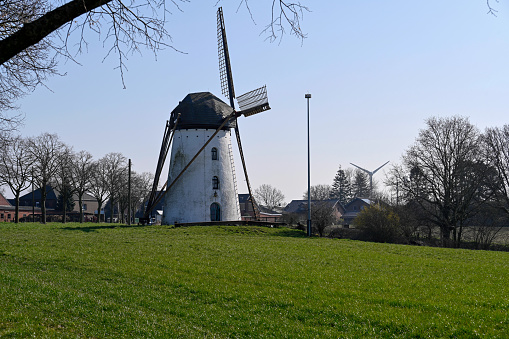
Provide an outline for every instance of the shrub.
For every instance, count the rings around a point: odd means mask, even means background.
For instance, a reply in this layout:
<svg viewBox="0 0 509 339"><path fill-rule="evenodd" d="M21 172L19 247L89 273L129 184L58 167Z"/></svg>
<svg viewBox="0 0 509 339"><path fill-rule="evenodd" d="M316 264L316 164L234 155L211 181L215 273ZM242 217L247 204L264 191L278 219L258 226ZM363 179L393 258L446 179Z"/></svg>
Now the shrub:
<svg viewBox="0 0 509 339"><path fill-rule="evenodd" d="M401 241L401 232L400 217L391 207L378 204L374 204L362 210L356 218L355 223L356 227L360 229L363 234L363 238L369 241L380 242L397 242Z"/></svg>

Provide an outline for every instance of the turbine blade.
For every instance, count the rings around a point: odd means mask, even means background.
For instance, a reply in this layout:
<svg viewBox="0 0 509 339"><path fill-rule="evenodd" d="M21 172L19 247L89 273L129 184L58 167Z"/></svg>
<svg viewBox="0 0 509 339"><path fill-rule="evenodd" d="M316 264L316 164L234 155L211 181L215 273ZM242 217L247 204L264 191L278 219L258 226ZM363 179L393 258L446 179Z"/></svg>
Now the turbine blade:
<svg viewBox="0 0 509 339"><path fill-rule="evenodd" d="M373 171L373 175L374 174L380 169L386 165L386 164L390 162L391 161L388 161L381 166L375 170Z"/></svg>
<svg viewBox="0 0 509 339"><path fill-rule="evenodd" d="M352 163L349 163L352 165L365 172L370 175L372 174L371 172Z"/></svg>

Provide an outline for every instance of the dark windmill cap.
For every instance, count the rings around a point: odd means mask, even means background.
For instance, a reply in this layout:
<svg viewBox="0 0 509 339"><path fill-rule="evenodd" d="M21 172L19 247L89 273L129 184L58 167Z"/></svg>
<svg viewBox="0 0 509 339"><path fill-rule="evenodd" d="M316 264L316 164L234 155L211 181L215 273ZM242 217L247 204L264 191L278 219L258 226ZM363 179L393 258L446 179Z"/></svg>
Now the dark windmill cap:
<svg viewBox="0 0 509 339"><path fill-rule="evenodd" d="M187 95L171 113L170 120L170 128L174 127L178 113L182 114L176 128L177 130L188 129L216 129L220 127L225 118L233 112L233 108L228 105L218 98L209 92L201 92L197 93L192 93ZM223 129L235 128L235 119L233 119L225 125Z"/></svg>

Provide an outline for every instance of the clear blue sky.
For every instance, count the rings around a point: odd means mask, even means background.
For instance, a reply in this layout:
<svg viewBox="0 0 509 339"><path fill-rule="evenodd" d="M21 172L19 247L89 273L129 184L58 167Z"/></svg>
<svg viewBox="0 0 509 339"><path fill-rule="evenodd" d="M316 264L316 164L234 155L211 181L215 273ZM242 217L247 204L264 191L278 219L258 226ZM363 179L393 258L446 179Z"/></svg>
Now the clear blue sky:
<svg viewBox="0 0 509 339"><path fill-rule="evenodd" d="M372 170L389 160L394 164L399 162L402 154L414 141L426 118L433 116L465 115L481 129L508 123L509 91L509 2L493 3L499 11L497 18L488 14L485 0L375 1L302 1L312 11L305 14L302 26L307 36L303 43L287 34L280 43L270 43L260 33L269 20L271 1L250 1L255 24L243 6L237 11L240 0L224 0L219 3L224 11L236 93L240 94L266 84L272 110L239 121L244 150L252 186L270 184L282 190L287 200L300 199L307 186L306 115L305 92L311 92L311 120L312 184L330 184L340 163L344 169L352 162ZM215 1L182 3L183 13L173 9L168 28L173 38L172 44L184 54L168 49L155 56L148 51L129 57L125 77L127 89L123 89L114 56L102 61L107 51L97 37L91 35L88 53L77 56L80 66L72 62L60 63L60 72L67 75L51 77L46 83L50 90L42 87L18 102L26 116L25 125L20 131L23 136L34 136L44 132L56 133L77 151L86 149L97 159L110 152L120 152L132 159L134 171L154 171L166 121L172 109L190 92L210 91L222 99L218 73ZM236 162L240 193L247 191L242 183L241 163ZM374 179L383 180L387 171L379 171Z"/></svg>

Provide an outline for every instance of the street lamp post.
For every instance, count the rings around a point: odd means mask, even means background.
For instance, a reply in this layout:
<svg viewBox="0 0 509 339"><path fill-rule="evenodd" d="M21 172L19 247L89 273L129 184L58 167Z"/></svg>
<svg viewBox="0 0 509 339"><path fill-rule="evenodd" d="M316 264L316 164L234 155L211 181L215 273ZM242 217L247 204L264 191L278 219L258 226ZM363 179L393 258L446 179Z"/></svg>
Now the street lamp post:
<svg viewBox="0 0 509 339"><path fill-rule="evenodd" d="M310 139L309 124L310 126L309 119L309 99L311 98L311 94L307 93L309 94L305 94L305 98L307 99L307 135L308 157L308 210L307 231L307 236L310 237L311 235L311 202L310 181Z"/></svg>

